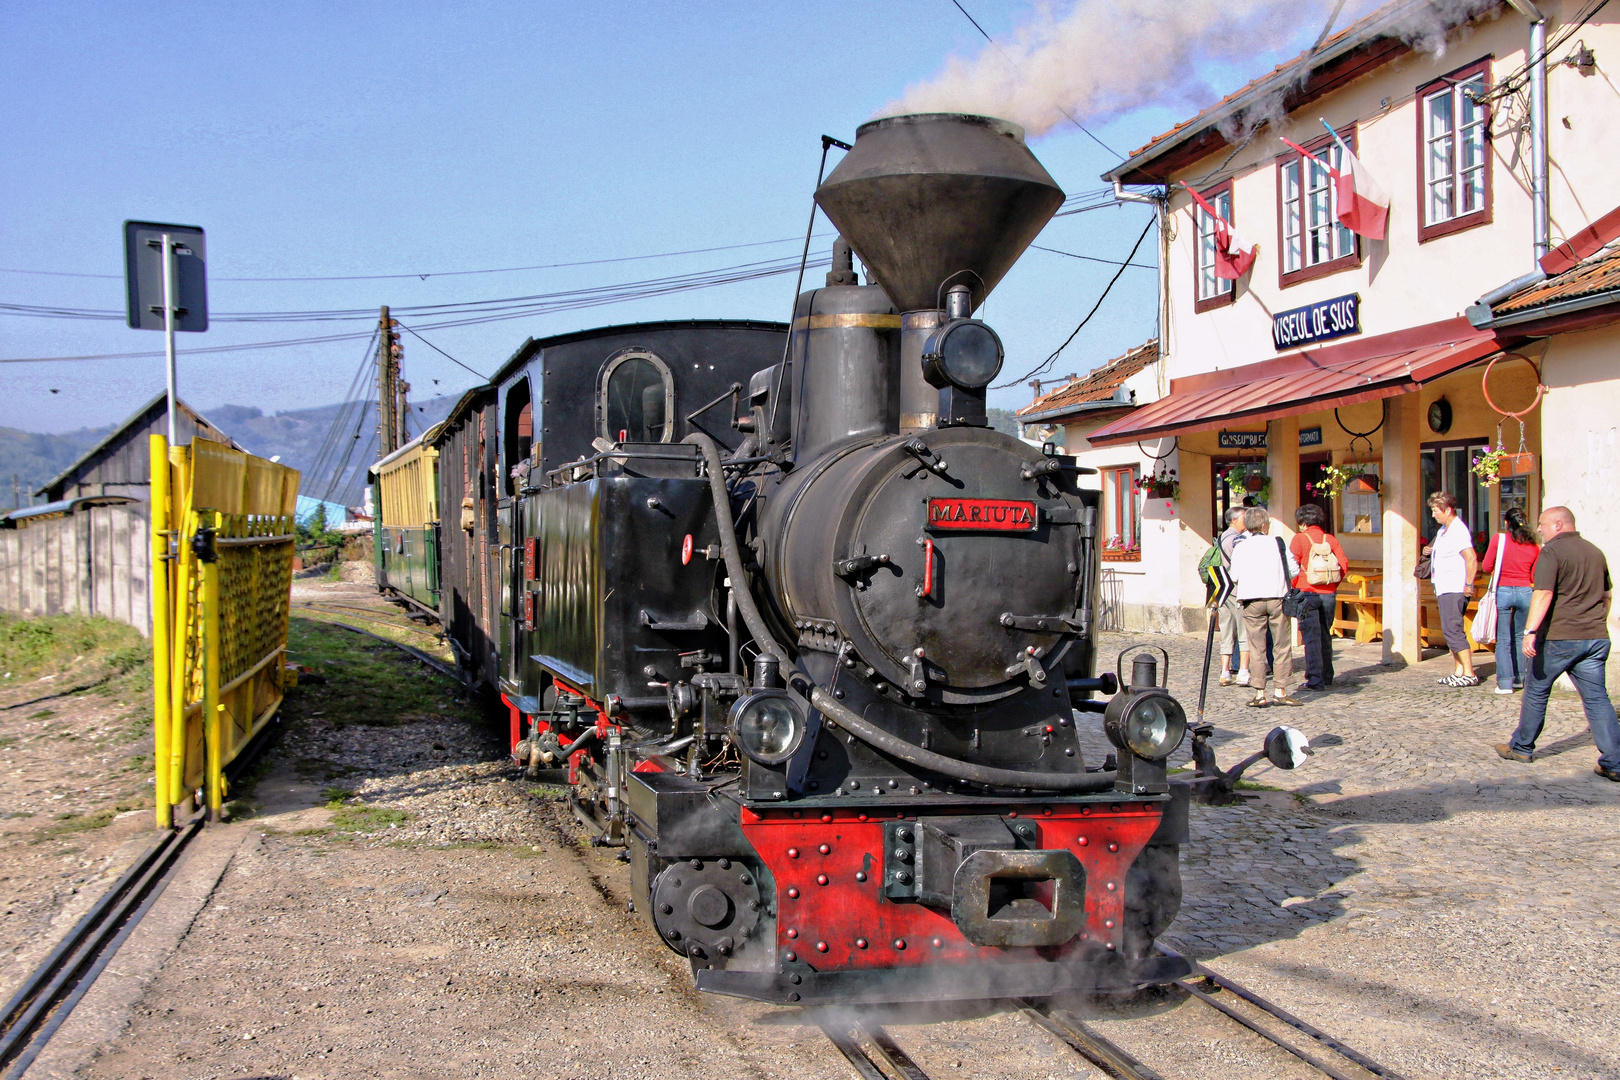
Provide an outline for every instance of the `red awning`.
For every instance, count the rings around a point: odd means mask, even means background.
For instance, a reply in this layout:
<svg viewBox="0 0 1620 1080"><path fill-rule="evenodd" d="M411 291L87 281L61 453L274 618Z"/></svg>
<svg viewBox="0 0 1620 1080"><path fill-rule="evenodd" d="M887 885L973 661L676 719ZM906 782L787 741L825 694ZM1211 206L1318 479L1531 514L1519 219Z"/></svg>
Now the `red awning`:
<svg viewBox="0 0 1620 1080"><path fill-rule="evenodd" d="M1093 447L1118 445L1191 431L1208 430L1246 421L1260 421L1399 395L1512 346L1491 332L1475 330L1463 317L1407 330L1293 353L1235 368L1171 380L1169 394L1097 430L1087 438Z"/></svg>

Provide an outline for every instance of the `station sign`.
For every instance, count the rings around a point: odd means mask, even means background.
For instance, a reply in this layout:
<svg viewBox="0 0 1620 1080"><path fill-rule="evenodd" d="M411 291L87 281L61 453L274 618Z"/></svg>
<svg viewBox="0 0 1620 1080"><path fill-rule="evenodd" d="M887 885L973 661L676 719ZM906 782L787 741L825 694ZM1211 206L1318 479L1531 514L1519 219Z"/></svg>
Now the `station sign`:
<svg viewBox="0 0 1620 1080"><path fill-rule="evenodd" d="M1349 294L1275 314L1273 318L1273 333L1274 347L1278 350L1285 350L1312 343L1360 333L1359 308L1360 294Z"/></svg>
<svg viewBox="0 0 1620 1080"><path fill-rule="evenodd" d="M1218 432L1218 446L1222 449L1263 449L1267 447L1267 430L1251 431L1229 431L1223 430Z"/></svg>
<svg viewBox="0 0 1620 1080"><path fill-rule="evenodd" d="M1301 448L1319 446L1323 444L1322 428L1320 426L1311 428L1304 428L1299 430L1298 444Z"/></svg>

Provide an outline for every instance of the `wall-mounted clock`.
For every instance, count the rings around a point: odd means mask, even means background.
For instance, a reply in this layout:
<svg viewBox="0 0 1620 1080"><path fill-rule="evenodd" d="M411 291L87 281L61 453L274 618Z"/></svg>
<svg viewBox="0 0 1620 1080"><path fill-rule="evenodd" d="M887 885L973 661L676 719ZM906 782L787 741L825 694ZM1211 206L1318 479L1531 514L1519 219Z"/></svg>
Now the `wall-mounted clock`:
<svg viewBox="0 0 1620 1080"><path fill-rule="evenodd" d="M1444 434L1449 431L1452 424L1453 415L1451 406L1446 399L1440 398L1429 405L1427 412L1427 421L1431 431L1437 434Z"/></svg>

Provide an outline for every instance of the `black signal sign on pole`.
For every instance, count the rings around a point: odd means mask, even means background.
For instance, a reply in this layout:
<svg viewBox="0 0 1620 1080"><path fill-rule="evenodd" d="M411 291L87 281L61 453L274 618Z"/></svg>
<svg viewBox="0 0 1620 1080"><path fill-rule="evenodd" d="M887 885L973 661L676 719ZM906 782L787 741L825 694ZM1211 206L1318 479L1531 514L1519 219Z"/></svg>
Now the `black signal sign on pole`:
<svg viewBox="0 0 1620 1080"><path fill-rule="evenodd" d="M204 332L208 327L205 232L201 227L134 221L125 221L124 226L126 268L127 324L132 329L165 330L163 237L168 236L172 263L172 296L170 302L174 310L173 330L180 332Z"/></svg>

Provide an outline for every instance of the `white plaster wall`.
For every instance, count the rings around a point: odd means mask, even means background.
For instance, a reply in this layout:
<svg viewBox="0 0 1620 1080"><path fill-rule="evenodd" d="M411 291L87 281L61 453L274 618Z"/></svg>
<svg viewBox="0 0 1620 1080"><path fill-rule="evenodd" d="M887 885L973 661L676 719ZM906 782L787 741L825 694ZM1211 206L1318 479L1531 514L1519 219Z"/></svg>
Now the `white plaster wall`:
<svg viewBox="0 0 1620 1080"><path fill-rule="evenodd" d="M1529 138L1510 129L1514 113L1498 111L1493 141L1493 223L1419 244L1417 238L1417 87L1491 54L1495 81L1523 64L1529 29L1525 19L1504 6L1499 17L1456 37L1441 56L1413 53L1298 111L1278 128L1266 128L1236 154L1222 175L1233 174L1233 224L1260 253L1231 305L1200 314L1194 312L1194 233L1190 196L1178 186L1170 200L1175 232L1168 257L1170 322L1166 375L1171 378L1254 363L1278 355L1271 341L1272 314L1349 293L1361 294L1363 337L1459 316L1482 293L1532 268L1531 209L1524 179ZM1362 241L1362 265L1290 287L1280 287L1277 155L1287 152L1278 135L1303 143L1324 134L1319 117L1339 128L1358 124L1358 155L1393 199L1386 241ZM1554 243L1620 205L1620 173L1613 168L1613 154L1600 151L1620 129L1620 10L1604 10L1577 34L1597 53L1600 71L1588 77L1560 65L1549 74L1549 133ZM1175 177L1202 187L1230 151L1225 147ZM1555 0L1542 8L1554 13L1548 37L1555 37L1576 4Z"/></svg>

